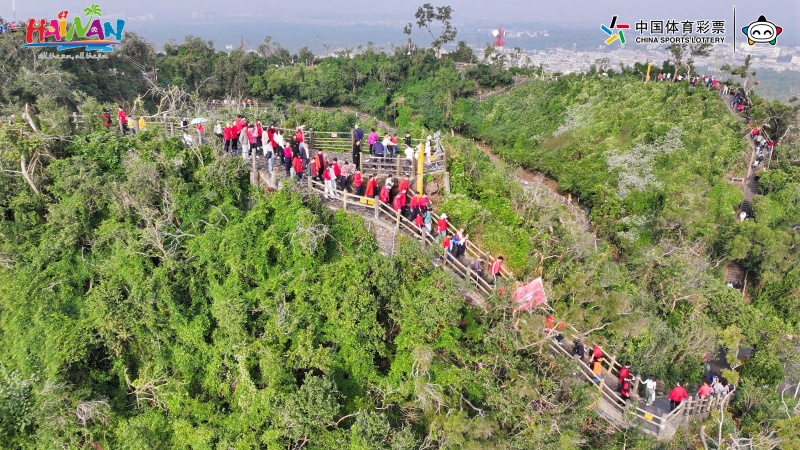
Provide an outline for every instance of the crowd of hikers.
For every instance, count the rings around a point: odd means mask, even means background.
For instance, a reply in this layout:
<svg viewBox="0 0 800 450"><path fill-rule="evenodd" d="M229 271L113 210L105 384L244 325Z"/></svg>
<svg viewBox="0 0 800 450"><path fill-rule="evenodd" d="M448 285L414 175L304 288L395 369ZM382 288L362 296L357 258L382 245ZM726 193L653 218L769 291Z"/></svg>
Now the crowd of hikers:
<svg viewBox="0 0 800 450"><path fill-rule="evenodd" d="M642 380L640 376L632 374L631 364L627 361L619 368L617 391L621 399L620 404L625 407L632 394L632 390L634 381L640 381L644 388L645 406L652 406L656 398L657 379L651 375ZM607 371L604 367L604 353L601 345L595 345L592 349L587 360L587 349L581 339L577 338L573 343L572 354L583 363L588 365L593 375L593 380L596 384L609 383L605 380ZM696 395L700 399L705 399L712 395L724 396L731 392L735 389L734 385L721 377L716 373L711 371L711 366L707 361L703 369L702 381ZM682 383L678 382L670 391L667 397L670 403L670 411L674 410L685 400L690 398ZM558 331L564 327L563 323L556 324L551 314L545 320L545 333L553 335L557 342L562 343L563 335Z"/></svg>
<svg viewBox="0 0 800 450"><path fill-rule="evenodd" d="M259 119L251 122L239 114L233 121L224 125L217 121L213 133L220 138L224 152L231 154L240 154L246 160L263 156L266 160L268 172L272 173L277 168L281 168L286 176L300 181L307 176L324 185L324 198L338 198L345 191L367 199L384 203L415 225L438 239L442 244L445 258L460 260L479 276L484 276L483 260L479 255L470 262L464 260L469 236L461 229L452 234L447 228L447 215L443 214L438 220L434 230L431 199L425 192L412 192L408 175L398 180L389 175L382 179L378 174L362 174L359 165L364 137L363 131L357 123L353 131L353 162L346 160L342 162L336 157L330 158L320 149L313 151L306 142L305 127L301 125L297 126L293 135L287 137L274 123L265 126ZM439 147L440 134L429 135L417 145L412 147L412 136L406 132L403 142L406 148L402 154L398 152L397 134L386 134L381 140L374 128L366 138L370 156L381 157L430 158L435 148ZM486 263L491 282L495 283L502 269L503 256L499 256Z"/></svg>
<svg viewBox="0 0 800 450"><path fill-rule="evenodd" d="M464 258L469 238L462 227L453 233L448 230L447 214L442 214L434 225L431 200L425 192L414 193L411 189L408 175L397 181L390 174L381 180L377 174L363 175L359 169L364 133L357 124L353 132L353 164L346 160L341 165L337 157L329 159L320 148L314 154L307 144L304 126L299 124L293 135L285 137L282 130L272 123L266 127L259 119L252 122L239 115L231 123L222 124L218 120L213 130L227 154L240 154L246 160L264 155L270 174L278 167L288 176L300 181L305 175L323 184L325 198L338 197L345 191L367 199L384 203L418 227L436 238L442 245L445 257L451 260ZM430 158L434 148L438 148L440 135L429 136L413 147L411 135L407 132L403 141L405 148L403 152L398 151L397 133L380 136L373 127L366 139L370 156L381 157ZM743 92L724 85L713 77L659 74L657 81L688 81L693 88L702 81L706 88L714 88L733 97L731 105L749 121ZM617 387L622 406L626 405L631 396L632 384L635 379L642 382L647 407L655 402L657 381L652 375L645 379L632 375L630 362L620 366ZM586 348L580 339L575 339L572 353L589 366L594 376L593 381L599 385L604 379L604 353L599 345L594 346L589 359L585 360ZM696 396L702 400L712 395L722 396L734 391L734 385L705 369L703 379ZM758 126L749 133L757 152L754 167L758 167L764 159L764 150L771 151L775 143L764 138ZM137 121L127 116L121 105L116 116L122 134L144 130L147 125L141 115ZM690 397L682 383L678 383L669 391L670 412ZM495 283L502 269L503 257L491 258L487 266L491 282ZM553 334L559 343L564 339L550 314L546 319L545 332ZM484 276L483 259L477 255L468 266L478 276ZM183 117L180 124L187 144L191 144L187 120ZM195 128L202 143L205 138L204 123L198 123ZM111 127L111 113L105 110L102 117L105 127Z"/></svg>

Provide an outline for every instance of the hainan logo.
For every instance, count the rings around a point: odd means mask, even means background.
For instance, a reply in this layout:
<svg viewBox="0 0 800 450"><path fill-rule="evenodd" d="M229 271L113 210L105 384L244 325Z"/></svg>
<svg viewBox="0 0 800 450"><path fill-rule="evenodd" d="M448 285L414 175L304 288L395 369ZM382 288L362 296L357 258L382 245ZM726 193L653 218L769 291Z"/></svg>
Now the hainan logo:
<svg viewBox="0 0 800 450"><path fill-rule="evenodd" d="M34 48L50 48L55 47L60 51L84 47L88 51L109 52L113 50L112 46L121 44L122 37L125 21L117 18L115 27L108 21L101 23L102 12L98 4L93 4L83 10L85 20L76 15L69 25L67 19L70 12L65 10L60 12L57 19L50 20L42 19L38 21L34 19L29 19L26 25L26 43L21 47ZM34 37L38 33L38 42L34 42ZM54 41L45 41L52 37Z"/></svg>
<svg viewBox="0 0 800 450"><path fill-rule="evenodd" d="M766 20L765 16L761 15L758 20L742 28L742 32L747 36L749 45L752 45L756 43L768 43L772 45L775 45L777 41L777 36L782 33L782 28L777 26L773 23Z"/></svg>
<svg viewBox="0 0 800 450"><path fill-rule="evenodd" d="M618 15L613 17L609 27L607 27L603 24L601 24L601 28L609 37L605 41L606 45L609 45L619 38L620 40L620 44L624 45L626 41L625 36L622 30L631 28L629 24L618 24L616 23ZM619 30L618 33L615 33L611 30L615 29L615 28Z"/></svg>

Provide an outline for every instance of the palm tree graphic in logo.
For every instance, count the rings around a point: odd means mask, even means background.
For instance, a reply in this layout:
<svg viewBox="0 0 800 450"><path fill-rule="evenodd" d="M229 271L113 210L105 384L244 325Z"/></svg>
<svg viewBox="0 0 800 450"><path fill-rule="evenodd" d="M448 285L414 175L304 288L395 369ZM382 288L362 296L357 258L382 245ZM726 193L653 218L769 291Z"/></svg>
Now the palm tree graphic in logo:
<svg viewBox="0 0 800 450"><path fill-rule="evenodd" d="M91 6L84 9L83 12L87 17L87 23L92 24L92 19L95 17L99 17L103 14L98 4L92 4ZM97 33L98 31L93 25L89 32Z"/></svg>

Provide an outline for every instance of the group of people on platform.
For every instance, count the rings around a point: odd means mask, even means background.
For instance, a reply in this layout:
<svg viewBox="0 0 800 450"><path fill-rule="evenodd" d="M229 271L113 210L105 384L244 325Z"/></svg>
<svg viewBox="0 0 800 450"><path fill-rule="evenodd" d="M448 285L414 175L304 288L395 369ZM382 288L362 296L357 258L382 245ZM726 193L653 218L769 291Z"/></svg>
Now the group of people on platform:
<svg viewBox="0 0 800 450"><path fill-rule="evenodd" d="M375 128L371 128L369 135L367 135L367 143L369 150L369 154L376 157L405 157L406 159L413 160L417 159L421 154L425 156L426 161L430 161L432 155L439 146L441 135L438 131L432 136L428 134L427 138L414 146L411 135L407 132L403 140L405 147L402 153L399 150L398 138L397 133L387 133L381 138ZM360 128L360 124L356 124L353 133L353 146L352 151L354 163L358 166L363 149L364 135L364 130Z"/></svg>
<svg viewBox="0 0 800 450"><path fill-rule="evenodd" d="M710 372L710 366L707 362L704 368L703 381L697 392L697 398L705 399L712 395L724 396L736 389L732 384L720 378L718 374ZM622 401L620 406L625 406L631 397L632 383L636 377L631 374L631 363L627 362L620 367L618 375L618 392ZM593 374L593 381L599 385L604 378L604 353L600 345L595 345L592 351L589 366ZM688 393L681 383L676 383L668 396L670 403L670 411L676 409L682 401L689 398ZM655 402L657 381L652 375L643 380L639 379L643 383L645 390L645 405L650 406ZM580 338L574 340L572 355L577 356L583 363L586 352L586 348ZM563 324L556 325L552 315L548 315L545 321L545 333L552 334L558 329L563 329ZM555 338L559 343L563 338L562 333L555 333Z"/></svg>
<svg viewBox="0 0 800 450"><path fill-rule="evenodd" d="M124 135L130 132L130 133L135 134L140 131L145 131L147 127L147 123L142 115L137 119L131 116L128 116L122 106L118 106L117 121L118 126ZM104 109L101 118L103 124L107 130L110 130L112 125L112 118L111 113L108 109Z"/></svg>

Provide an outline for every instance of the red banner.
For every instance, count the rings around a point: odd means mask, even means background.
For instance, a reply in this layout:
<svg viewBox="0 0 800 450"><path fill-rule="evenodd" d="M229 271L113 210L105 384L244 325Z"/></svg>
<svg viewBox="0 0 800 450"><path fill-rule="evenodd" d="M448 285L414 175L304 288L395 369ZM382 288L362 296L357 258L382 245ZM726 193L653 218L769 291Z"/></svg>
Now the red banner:
<svg viewBox="0 0 800 450"><path fill-rule="evenodd" d="M537 307L548 302L543 287L542 278L538 278L521 286L515 290L511 299L519 305L518 310L523 311Z"/></svg>

